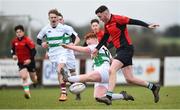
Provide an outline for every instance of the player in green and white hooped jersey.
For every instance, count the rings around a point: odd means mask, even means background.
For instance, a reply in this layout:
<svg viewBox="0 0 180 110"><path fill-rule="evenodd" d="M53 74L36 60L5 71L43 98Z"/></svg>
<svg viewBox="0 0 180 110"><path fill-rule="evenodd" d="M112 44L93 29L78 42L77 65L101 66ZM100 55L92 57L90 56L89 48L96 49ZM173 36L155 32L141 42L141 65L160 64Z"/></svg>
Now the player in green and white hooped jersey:
<svg viewBox="0 0 180 110"><path fill-rule="evenodd" d="M80 37L79 39L78 35L71 26L64 24L64 21L63 16L60 12L58 16L59 18L59 23L63 24L65 27L70 29L71 30L73 31L71 32L75 35L75 39L72 40L73 44L72 42L71 45L77 45L80 41ZM73 50L69 50L68 58L69 57L70 58L69 61L73 64L75 65L76 61L75 56L74 58L75 54L74 56L74 51ZM69 69L70 73L71 77L72 76L76 75L75 69L77 68L71 68L73 69ZM80 94L77 94L76 96L76 100L80 100L81 98Z"/></svg>
<svg viewBox="0 0 180 110"><path fill-rule="evenodd" d="M108 89L109 74L109 70L111 59L111 55L108 49L104 46L99 50L98 56L95 58L93 58L93 62L94 66L93 67L93 71L90 72L82 75L78 75L69 77L66 79L70 82L95 82L94 87L94 98L98 101L97 99L100 97L104 96ZM86 42L88 46L86 47L79 46L65 45L61 45L65 48L71 49L76 51L83 52L91 54L93 50L98 44L98 40L96 34L92 33L88 33L85 37ZM130 100L134 100L134 98L130 95L129 95L124 91L120 93L113 93L113 95L112 99L116 100L119 99Z"/></svg>
<svg viewBox="0 0 180 110"><path fill-rule="evenodd" d="M73 65L69 60L69 51L68 49L64 49L62 46L58 46L65 43L66 44L67 44L71 43L71 39L74 39L75 36L70 29L65 27L64 25L60 24L58 20L58 16L59 12L55 9L51 10L50 10L48 14L49 18L50 24L49 24L42 29L39 33L37 37L37 43L40 45L44 48L48 48L48 54L49 60L53 63L57 63L57 68L59 84L60 84L61 93L59 99L59 101L66 101L67 99L66 84L63 82L61 73L64 69L65 68L70 69L75 68L75 62ZM46 37L46 41L42 42L42 40L45 35Z"/></svg>

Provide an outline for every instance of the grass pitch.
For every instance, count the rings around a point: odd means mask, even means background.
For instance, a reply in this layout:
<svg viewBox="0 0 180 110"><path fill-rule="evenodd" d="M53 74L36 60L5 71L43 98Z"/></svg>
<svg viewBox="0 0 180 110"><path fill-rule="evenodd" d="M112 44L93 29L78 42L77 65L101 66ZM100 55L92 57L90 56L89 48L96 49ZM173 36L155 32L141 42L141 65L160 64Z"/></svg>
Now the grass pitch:
<svg viewBox="0 0 180 110"><path fill-rule="evenodd" d="M127 101L119 100L113 101L112 105L108 106L104 104L96 102L93 97L93 87L89 87L81 94L82 96L82 100L80 101L76 101L74 95L70 93L68 93L68 101L64 102L60 102L58 101L59 91L58 87L50 88L43 88L31 89L32 97L32 98L27 100L23 97L23 93L22 89L5 89L1 89L0 92L0 109L156 109L180 109L180 87L162 87L160 93L160 100L158 103L154 103L153 98L151 91L145 88L133 86L117 86L115 91L118 92L122 90L126 90L129 94L133 95L135 99L135 101Z"/></svg>

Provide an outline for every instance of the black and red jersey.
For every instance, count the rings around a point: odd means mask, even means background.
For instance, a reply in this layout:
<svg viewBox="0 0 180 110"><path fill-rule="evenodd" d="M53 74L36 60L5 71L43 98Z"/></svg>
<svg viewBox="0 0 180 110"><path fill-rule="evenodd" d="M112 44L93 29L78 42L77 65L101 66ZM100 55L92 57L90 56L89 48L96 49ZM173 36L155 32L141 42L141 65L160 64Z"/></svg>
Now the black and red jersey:
<svg viewBox="0 0 180 110"><path fill-rule="evenodd" d="M132 45L132 42L130 37L128 33L127 26L127 25L129 22L129 18L124 16L116 15L111 15L110 21L109 22L105 24L104 29L105 27L105 33L108 33L109 34L114 46L117 48L129 45Z"/></svg>
<svg viewBox="0 0 180 110"><path fill-rule="evenodd" d="M100 31L96 33L96 34L98 38L99 43L100 42L104 35L104 31L102 30L100 30ZM107 42L110 43L111 42L111 38L109 38Z"/></svg>
<svg viewBox="0 0 180 110"><path fill-rule="evenodd" d="M33 58L32 57L32 55L31 50L34 49L35 49L35 45L34 43L29 37L25 36L20 39L17 37L13 39L11 43L12 47L12 48L14 52L18 58L18 62L21 63L23 63L25 60Z"/></svg>

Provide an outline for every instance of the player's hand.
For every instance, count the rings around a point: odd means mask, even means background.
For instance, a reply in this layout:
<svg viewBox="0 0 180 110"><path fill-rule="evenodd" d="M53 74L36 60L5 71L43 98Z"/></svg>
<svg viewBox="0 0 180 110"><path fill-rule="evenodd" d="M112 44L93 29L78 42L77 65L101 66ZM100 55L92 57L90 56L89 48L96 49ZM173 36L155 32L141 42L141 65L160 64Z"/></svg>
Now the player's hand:
<svg viewBox="0 0 180 110"><path fill-rule="evenodd" d="M95 48L92 53L92 58L95 58L97 56L98 52L99 51Z"/></svg>
<svg viewBox="0 0 180 110"><path fill-rule="evenodd" d="M154 29L160 26L159 24L150 24L148 27L148 28L153 29Z"/></svg>
<svg viewBox="0 0 180 110"><path fill-rule="evenodd" d="M44 48L48 48L48 46L47 42L44 42L40 45Z"/></svg>
<svg viewBox="0 0 180 110"><path fill-rule="evenodd" d="M32 60L28 59L24 61L24 65L27 65L31 63L31 61Z"/></svg>
<svg viewBox="0 0 180 110"><path fill-rule="evenodd" d="M17 60L17 56L15 55L14 55L11 57L15 60Z"/></svg>

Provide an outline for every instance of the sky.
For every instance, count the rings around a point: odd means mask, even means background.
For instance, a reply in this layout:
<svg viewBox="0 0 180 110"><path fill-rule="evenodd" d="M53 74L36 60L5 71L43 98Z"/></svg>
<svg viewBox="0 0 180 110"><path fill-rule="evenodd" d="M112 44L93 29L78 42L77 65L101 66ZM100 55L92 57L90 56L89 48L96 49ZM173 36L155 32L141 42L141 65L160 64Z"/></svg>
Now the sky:
<svg viewBox="0 0 180 110"><path fill-rule="evenodd" d="M127 16L131 18L142 20L148 23L156 23L160 24L160 29L164 29L168 26L176 24L180 24L180 0L0 0L0 15L30 15L33 19L37 26L45 26L48 22L48 11L55 8L57 9L63 14L65 21L71 22L73 24L77 26L88 24L90 20L97 17L94 12L101 5L106 5L109 9L111 13L116 14L123 15Z"/></svg>

